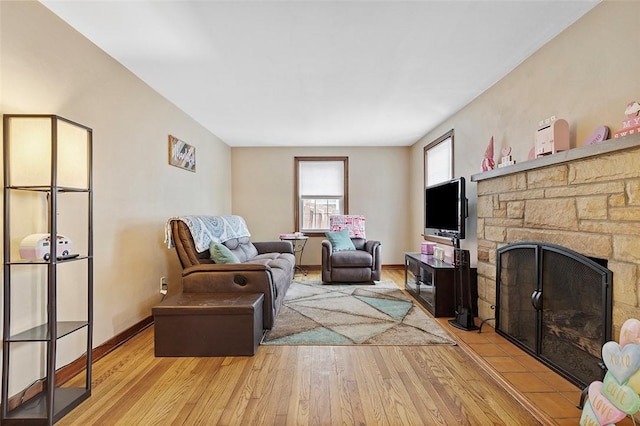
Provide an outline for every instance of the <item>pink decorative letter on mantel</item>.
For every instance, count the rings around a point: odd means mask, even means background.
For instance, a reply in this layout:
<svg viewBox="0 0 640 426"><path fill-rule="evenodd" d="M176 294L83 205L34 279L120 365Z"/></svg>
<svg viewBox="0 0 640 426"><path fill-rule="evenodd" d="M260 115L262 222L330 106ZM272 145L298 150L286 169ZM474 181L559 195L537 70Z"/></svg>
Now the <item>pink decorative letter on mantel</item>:
<svg viewBox="0 0 640 426"><path fill-rule="evenodd" d="M622 129L614 133L613 138L623 137L629 135L640 133L640 103L636 101L628 102L625 112L627 119L622 121Z"/></svg>
<svg viewBox="0 0 640 426"><path fill-rule="evenodd" d="M609 128L606 126L599 126L595 131L584 143L584 145L590 145L598 143L608 139L609 132Z"/></svg>

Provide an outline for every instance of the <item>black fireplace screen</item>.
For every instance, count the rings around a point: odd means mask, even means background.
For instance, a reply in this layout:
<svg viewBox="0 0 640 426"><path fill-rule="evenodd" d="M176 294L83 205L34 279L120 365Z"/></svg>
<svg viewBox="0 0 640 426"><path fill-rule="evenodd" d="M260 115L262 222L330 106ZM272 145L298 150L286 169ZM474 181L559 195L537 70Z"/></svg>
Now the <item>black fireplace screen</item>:
<svg viewBox="0 0 640 426"><path fill-rule="evenodd" d="M522 242L508 245L498 250L497 271L496 331L518 345L577 385L583 387L595 380L602 380L604 373L601 364L601 346L611 339L611 295L612 273L599 262L562 247L542 243Z"/></svg>

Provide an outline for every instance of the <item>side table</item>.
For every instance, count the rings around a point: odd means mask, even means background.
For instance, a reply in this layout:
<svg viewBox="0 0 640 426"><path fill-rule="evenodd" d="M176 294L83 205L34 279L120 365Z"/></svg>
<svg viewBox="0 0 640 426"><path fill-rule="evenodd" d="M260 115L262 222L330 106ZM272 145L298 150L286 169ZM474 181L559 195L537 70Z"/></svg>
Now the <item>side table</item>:
<svg viewBox="0 0 640 426"><path fill-rule="evenodd" d="M297 236L294 234L284 234L280 235L280 240L289 241L292 243L294 251L294 255L296 259L295 271L301 272L305 277L308 273L302 266L302 259L304 248L309 237L301 235Z"/></svg>

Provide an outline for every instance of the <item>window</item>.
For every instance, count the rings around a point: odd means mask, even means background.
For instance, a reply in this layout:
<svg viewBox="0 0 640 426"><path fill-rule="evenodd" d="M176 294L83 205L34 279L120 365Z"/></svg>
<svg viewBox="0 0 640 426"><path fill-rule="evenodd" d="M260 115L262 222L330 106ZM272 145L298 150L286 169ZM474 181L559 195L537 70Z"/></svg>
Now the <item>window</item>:
<svg viewBox="0 0 640 426"><path fill-rule="evenodd" d="M296 201L295 214L296 230L308 234L314 234L320 235L329 229L329 216L336 214L348 214L348 157L295 157L295 171L296 177L295 181Z"/></svg>
<svg viewBox="0 0 640 426"><path fill-rule="evenodd" d="M424 149L424 169L425 187L453 179L453 153L454 131L453 129L429 144Z"/></svg>

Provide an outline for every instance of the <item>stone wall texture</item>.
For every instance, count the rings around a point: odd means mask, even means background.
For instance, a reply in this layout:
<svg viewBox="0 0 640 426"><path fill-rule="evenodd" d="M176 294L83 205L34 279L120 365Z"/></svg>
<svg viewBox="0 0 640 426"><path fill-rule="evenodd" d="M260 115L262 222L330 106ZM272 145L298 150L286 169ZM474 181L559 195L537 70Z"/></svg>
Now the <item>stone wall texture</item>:
<svg viewBox="0 0 640 426"><path fill-rule="evenodd" d="M477 215L479 315L481 319L494 317L495 313L492 309L496 299L496 250L503 245L519 241L537 241L561 245L587 256L607 259L609 269L613 270L613 333L617 341L622 323L630 317L640 318L640 146L629 149L609 152L599 156L574 160L559 164L499 176L478 181Z"/></svg>

